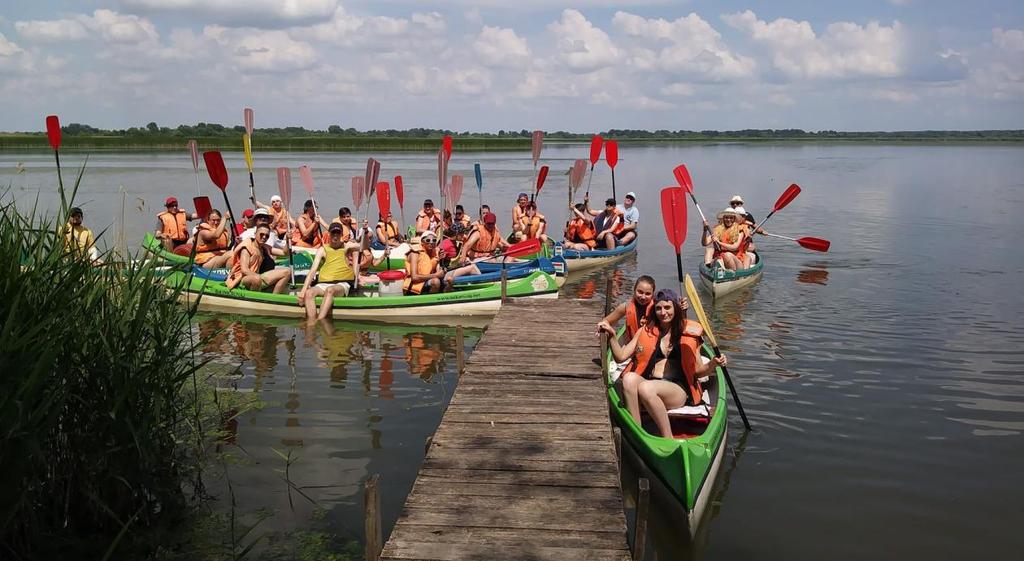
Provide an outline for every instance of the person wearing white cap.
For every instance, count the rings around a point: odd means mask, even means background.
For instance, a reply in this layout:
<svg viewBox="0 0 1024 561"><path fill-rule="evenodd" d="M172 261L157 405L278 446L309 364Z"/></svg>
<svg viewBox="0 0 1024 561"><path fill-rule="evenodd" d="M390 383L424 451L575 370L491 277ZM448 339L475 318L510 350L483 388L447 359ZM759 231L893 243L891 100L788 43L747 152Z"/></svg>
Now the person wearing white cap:
<svg viewBox="0 0 1024 561"><path fill-rule="evenodd" d="M744 247L745 229L741 227L740 222L744 217L731 208L727 208L716 215L720 223L713 228L710 240L705 232L702 236L702 244L712 250L711 260L706 254L705 264L710 266L712 258L715 264L729 270L737 270L745 268L745 254Z"/></svg>
<svg viewBox="0 0 1024 561"><path fill-rule="evenodd" d="M275 194L270 198L271 204L267 205L257 200L253 199L254 207L266 209L271 215L271 223L272 231L279 237L285 236L289 229L289 226L294 227L295 223L287 209L283 207L283 202L281 197Z"/></svg>
<svg viewBox="0 0 1024 561"><path fill-rule="evenodd" d="M626 245L636 239L638 223L640 215L639 210L635 207L636 196L635 192L631 191L625 195L624 204L619 207L623 214L623 228L618 235L619 245Z"/></svg>
<svg viewBox="0 0 1024 561"><path fill-rule="evenodd" d="M256 230L259 226L264 225L270 226L272 221L272 215L266 208L260 207L254 211L252 220L253 226L242 232L238 238L242 241L255 238ZM269 246L271 254L275 256L282 256L287 255L285 240L281 239L271 227L271 233L265 244Z"/></svg>

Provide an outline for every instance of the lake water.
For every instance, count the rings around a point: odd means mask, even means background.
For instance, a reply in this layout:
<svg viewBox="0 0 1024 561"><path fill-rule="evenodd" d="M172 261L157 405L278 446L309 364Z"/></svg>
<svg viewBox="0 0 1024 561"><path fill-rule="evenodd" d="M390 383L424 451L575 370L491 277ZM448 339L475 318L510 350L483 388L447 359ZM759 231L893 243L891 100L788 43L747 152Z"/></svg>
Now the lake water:
<svg viewBox="0 0 1024 561"><path fill-rule="evenodd" d="M1018 558L1024 549L1024 347L1024 298L1019 287L1024 267L1019 221L1024 214L1024 146L883 146L855 145L623 145L616 176L618 194L636 190L643 221L638 256L565 285L564 296L601 298L609 274L621 298L639 273L652 274L662 286L675 286L675 260L661 227L657 190L673 184L672 167L686 162L706 214L720 210L732 194L744 195L747 209L761 219L790 182L799 183L803 194L773 218L768 230L793 237L814 236L832 240L830 253L813 253L780 239L758 239L766 261L765 278L752 289L716 302L705 301L755 432L745 435L735 414L712 510L695 545L681 541L679 529L652 511L653 558L751 559L975 558ZM265 321L205 316L197 325L202 332L228 327L205 351L222 363L242 366L230 388L257 392L265 406L238 418L236 442L240 463L229 468L240 513L269 509L265 530L319 529L345 539L362 540L362 481L372 473L382 474L385 533L395 521L422 459L424 440L433 432L457 383L454 328L380 328L339 323L306 329L294 321ZM188 201L197 189L188 154L103 153L91 155L78 199L93 230L109 228L100 241L111 245L122 226L121 186L125 190L124 237L135 247L168 194ZM326 210L351 205L349 178L362 173L367 154L256 153L256 193L264 200L276 191L275 167L308 163L313 170L318 201ZM483 195L507 229L513 198L532 183L529 153L460 153L456 144L450 171L467 175L464 201L469 209L478 205L471 165L479 160L484 170ZM21 204L54 205L54 172L51 155L0 153L0 181ZM436 157L431 154L374 154L382 163L382 178L404 175L409 219L424 197L436 197ZM564 222L567 199L565 171L573 158L586 157L586 146L546 146L541 160L553 169L538 201L555 230ZM232 207L240 214L248 194L241 154L227 154ZM698 219L691 205L683 267L694 277L700 257ZM596 200L611 194L608 168L601 163L590 191ZM303 498L281 477L286 463L274 450L295 456L288 477L310 500ZM84 157L70 152L62 157L67 182ZM200 188L220 207L219 195L203 175ZM482 333L470 326L463 341L468 352ZM292 207L298 207L303 190L296 173Z"/></svg>

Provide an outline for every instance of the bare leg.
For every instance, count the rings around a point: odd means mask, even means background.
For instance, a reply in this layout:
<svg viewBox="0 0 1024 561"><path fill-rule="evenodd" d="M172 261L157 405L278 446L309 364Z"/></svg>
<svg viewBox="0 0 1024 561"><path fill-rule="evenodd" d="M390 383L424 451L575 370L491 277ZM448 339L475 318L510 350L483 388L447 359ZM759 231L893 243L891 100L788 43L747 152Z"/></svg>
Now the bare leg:
<svg viewBox="0 0 1024 561"><path fill-rule="evenodd" d="M724 253L721 258L724 260L725 268L731 270L738 270L740 267L740 263L737 257L732 253Z"/></svg>
<svg viewBox="0 0 1024 561"><path fill-rule="evenodd" d="M630 231L624 234L620 240L621 245L628 245L636 236L633 231Z"/></svg>
<svg viewBox="0 0 1024 561"><path fill-rule="evenodd" d="M654 420L662 437L669 438L673 437L667 409L678 407L685 403L686 395L682 387L672 382L661 380L645 380L638 390L639 397L645 408Z"/></svg>
<svg viewBox="0 0 1024 561"><path fill-rule="evenodd" d="M348 289L343 285L335 285L328 288L325 292L318 317L321 320L326 319L331 312L333 305L333 300L335 296L339 295L343 297L348 295Z"/></svg>
<svg viewBox="0 0 1024 561"><path fill-rule="evenodd" d="M604 236L604 241L606 249L613 249L616 247L615 236L610 233Z"/></svg>
<svg viewBox="0 0 1024 561"><path fill-rule="evenodd" d="M316 287L311 287L306 291L304 304L306 312L306 317L310 325L313 324L317 317L317 312L315 302L315 296L323 294L323 290Z"/></svg>
<svg viewBox="0 0 1024 561"><path fill-rule="evenodd" d="M627 372L622 376L624 398L628 411L639 426L641 424L639 399L638 394L638 388L644 381L642 376L634 372Z"/></svg>
<svg viewBox="0 0 1024 561"><path fill-rule="evenodd" d="M203 264L203 268L208 269L215 269L222 268L226 267L231 255L230 253L225 253L221 255L213 257Z"/></svg>
<svg viewBox="0 0 1024 561"><path fill-rule="evenodd" d="M708 245L710 246L705 247L704 256L704 261L705 265L710 266L714 260L714 249L713 245Z"/></svg>

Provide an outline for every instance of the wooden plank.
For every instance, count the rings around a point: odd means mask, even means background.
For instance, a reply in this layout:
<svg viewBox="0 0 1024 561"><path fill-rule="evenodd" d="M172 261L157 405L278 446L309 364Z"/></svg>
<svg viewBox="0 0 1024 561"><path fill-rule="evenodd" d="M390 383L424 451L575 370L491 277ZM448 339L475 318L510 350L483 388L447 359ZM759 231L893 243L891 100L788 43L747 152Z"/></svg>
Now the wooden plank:
<svg viewBox="0 0 1024 561"><path fill-rule="evenodd" d="M450 481L454 484L459 484L464 482L495 483L513 485L541 485L587 487L613 487L618 488L620 484L618 474L609 472L588 474L584 477L577 473L524 471L519 472L482 469L447 469L430 466L423 466L420 471L419 478L423 478Z"/></svg>
<svg viewBox="0 0 1024 561"><path fill-rule="evenodd" d="M449 497L444 501L435 501L432 505L412 507L407 505L403 510L403 517L414 520L419 524L531 529L608 531L625 533L626 528L624 515L618 510L589 510L552 508L548 509L539 509L531 507L526 509L498 508L493 504L486 504L469 507L465 506L457 507L447 505ZM397 523L403 522L401 517Z"/></svg>
<svg viewBox="0 0 1024 561"><path fill-rule="evenodd" d="M587 477L579 474L600 473L610 473L617 474L618 468L615 462L592 462L524 459L504 458L469 459L457 456L451 457L437 457L430 455L423 463L423 468L444 469L467 469L522 472L544 472L573 473L580 477Z"/></svg>
<svg viewBox="0 0 1024 561"><path fill-rule="evenodd" d="M403 540L396 543L388 550L385 559L453 561L463 559L509 560L540 559L558 559L566 561L618 561L629 558L628 553L615 549L602 550L589 547L570 548L554 546L545 547L535 545L525 541L512 544L499 544L480 542L471 544L417 543Z"/></svg>
<svg viewBox="0 0 1024 561"><path fill-rule="evenodd" d="M510 413L486 413L468 408L451 408L444 414L444 421L449 422L478 423L513 424L589 424L607 427L607 420L592 413L562 412L532 413L528 414Z"/></svg>
<svg viewBox="0 0 1024 561"><path fill-rule="evenodd" d="M579 487L544 485L522 485L470 482L466 482L455 486L446 480L427 478L419 478L413 488L413 494L427 495L437 500L447 500L436 498L442 495L459 495L467 497L508 497L553 499L560 498L593 499L603 500L610 497L620 500L618 493L611 487Z"/></svg>
<svg viewBox="0 0 1024 561"><path fill-rule="evenodd" d="M436 497L420 493L415 493L410 495L406 503L406 508L423 508L456 512L463 511L468 512L473 509L495 509L504 511L528 513L528 516L536 516L540 521L556 512L612 512L622 508L622 501L610 493L603 497L580 497L576 496L546 497L514 496L504 495L497 499L492 496L469 496L457 495L445 496L441 502ZM470 520L468 525L478 525L475 520Z"/></svg>
<svg viewBox="0 0 1024 561"><path fill-rule="evenodd" d="M621 546L624 550L624 540L610 532L598 531L573 531L542 529L530 529L438 526L413 523L406 523L401 526L401 536L397 531L391 535L399 542L465 544L484 543L502 546L519 545L526 543L542 547L562 547L570 550L576 548L617 549Z"/></svg>
<svg viewBox="0 0 1024 561"><path fill-rule="evenodd" d="M439 447L435 446L430 450L429 460L438 460L456 457L460 459L486 461L492 459L546 462L554 461L563 462L578 462L595 463L596 459L604 460L597 463L612 463L615 458L607 457L598 458L593 449L579 448L572 449L563 447L551 446L543 446L531 449L526 447L514 448L459 448Z"/></svg>

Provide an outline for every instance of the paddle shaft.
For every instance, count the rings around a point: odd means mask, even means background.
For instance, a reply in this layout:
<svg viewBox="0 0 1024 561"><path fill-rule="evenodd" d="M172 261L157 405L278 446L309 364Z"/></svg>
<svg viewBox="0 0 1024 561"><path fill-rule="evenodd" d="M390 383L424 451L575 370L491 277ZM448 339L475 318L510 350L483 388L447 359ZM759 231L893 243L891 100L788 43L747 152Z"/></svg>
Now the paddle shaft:
<svg viewBox="0 0 1024 561"><path fill-rule="evenodd" d="M743 244L744 250L749 247L752 242L753 235L758 232L756 230L763 228L764 224L775 214L776 210L773 209L759 224L755 223L751 230L751 235L746 237Z"/></svg>
<svg viewBox="0 0 1024 561"><path fill-rule="evenodd" d="M201 196L200 187L200 182L198 168L196 168L194 173L195 177L197 192L197 196Z"/></svg>
<svg viewBox="0 0 1024 561"><path fill-rule="evenodd" d="M222 194L224 198L226 207L229 214L230 218L231 225L234 232L238 232L237 224L235 221L235 215L231 208L230 203L226 194L226 190L222 190ZM233 248L237 234L230 236L231 243L230 244Z"/></svg>
<svg viewBox="0 0 1024 561"><path fill-rule="evenodd" d="M55 149L54 151L57 170L58 176L59 185L61 189L62 197L63 199L63 185L60 165L59 156L59 151Z"/></svg>
<svg viewBox="0 0 1024 561"><path fill-rule="evenodd" d="M617 200L616 191L615 180L614 167L612 167L611 170L612 189L613 191L612 196L613 194L612 198Z"/></svg>
<svg viewBox="0 0 1024 561"><path fill-rule="evenodd" d="M250 168L249 173L250 196L250 200L253 201L255 207L255 202L254 181L254 177L253 172Z"/></svg>
<svg viewBox="0 0 1024 561"><path fill-rule="evenodd" d="M587 189L585 195L585 199L589 201L589 194L590 186L592 181L595 164L592 163L590 170L590 176L588 179L588 184Z"/></svg>
<svg viewBox="0 0 1024 561"><path fill-rule="evenodd" d="M794 238L777 234L770 233L764 232L762 235L784 239L791 241L798 242L800 241Z"/></svg>
<svg viewBox="0 0 1024 561"><path fill-rule="evenodd" d="M702 221L702 225L704 230L707 235L709 240L711 240L713 235L712 231L710 227L707 222L705 215L704 215L700 206L692 192L688 192L688 193L698 212L701 217ZM712 242L717 250L720 250L720 245L712 240Z"/></svg>
<svg viewBox="0 0 1024 561"><path fill-rule="evenodd" d="M751 426L748 420L730 375L726 366L722 365L721 368L726 380L726 381L745 427L748 431L752 430ZM722 356L719 348L716 344L713 348L716 359Z"/></svg>

